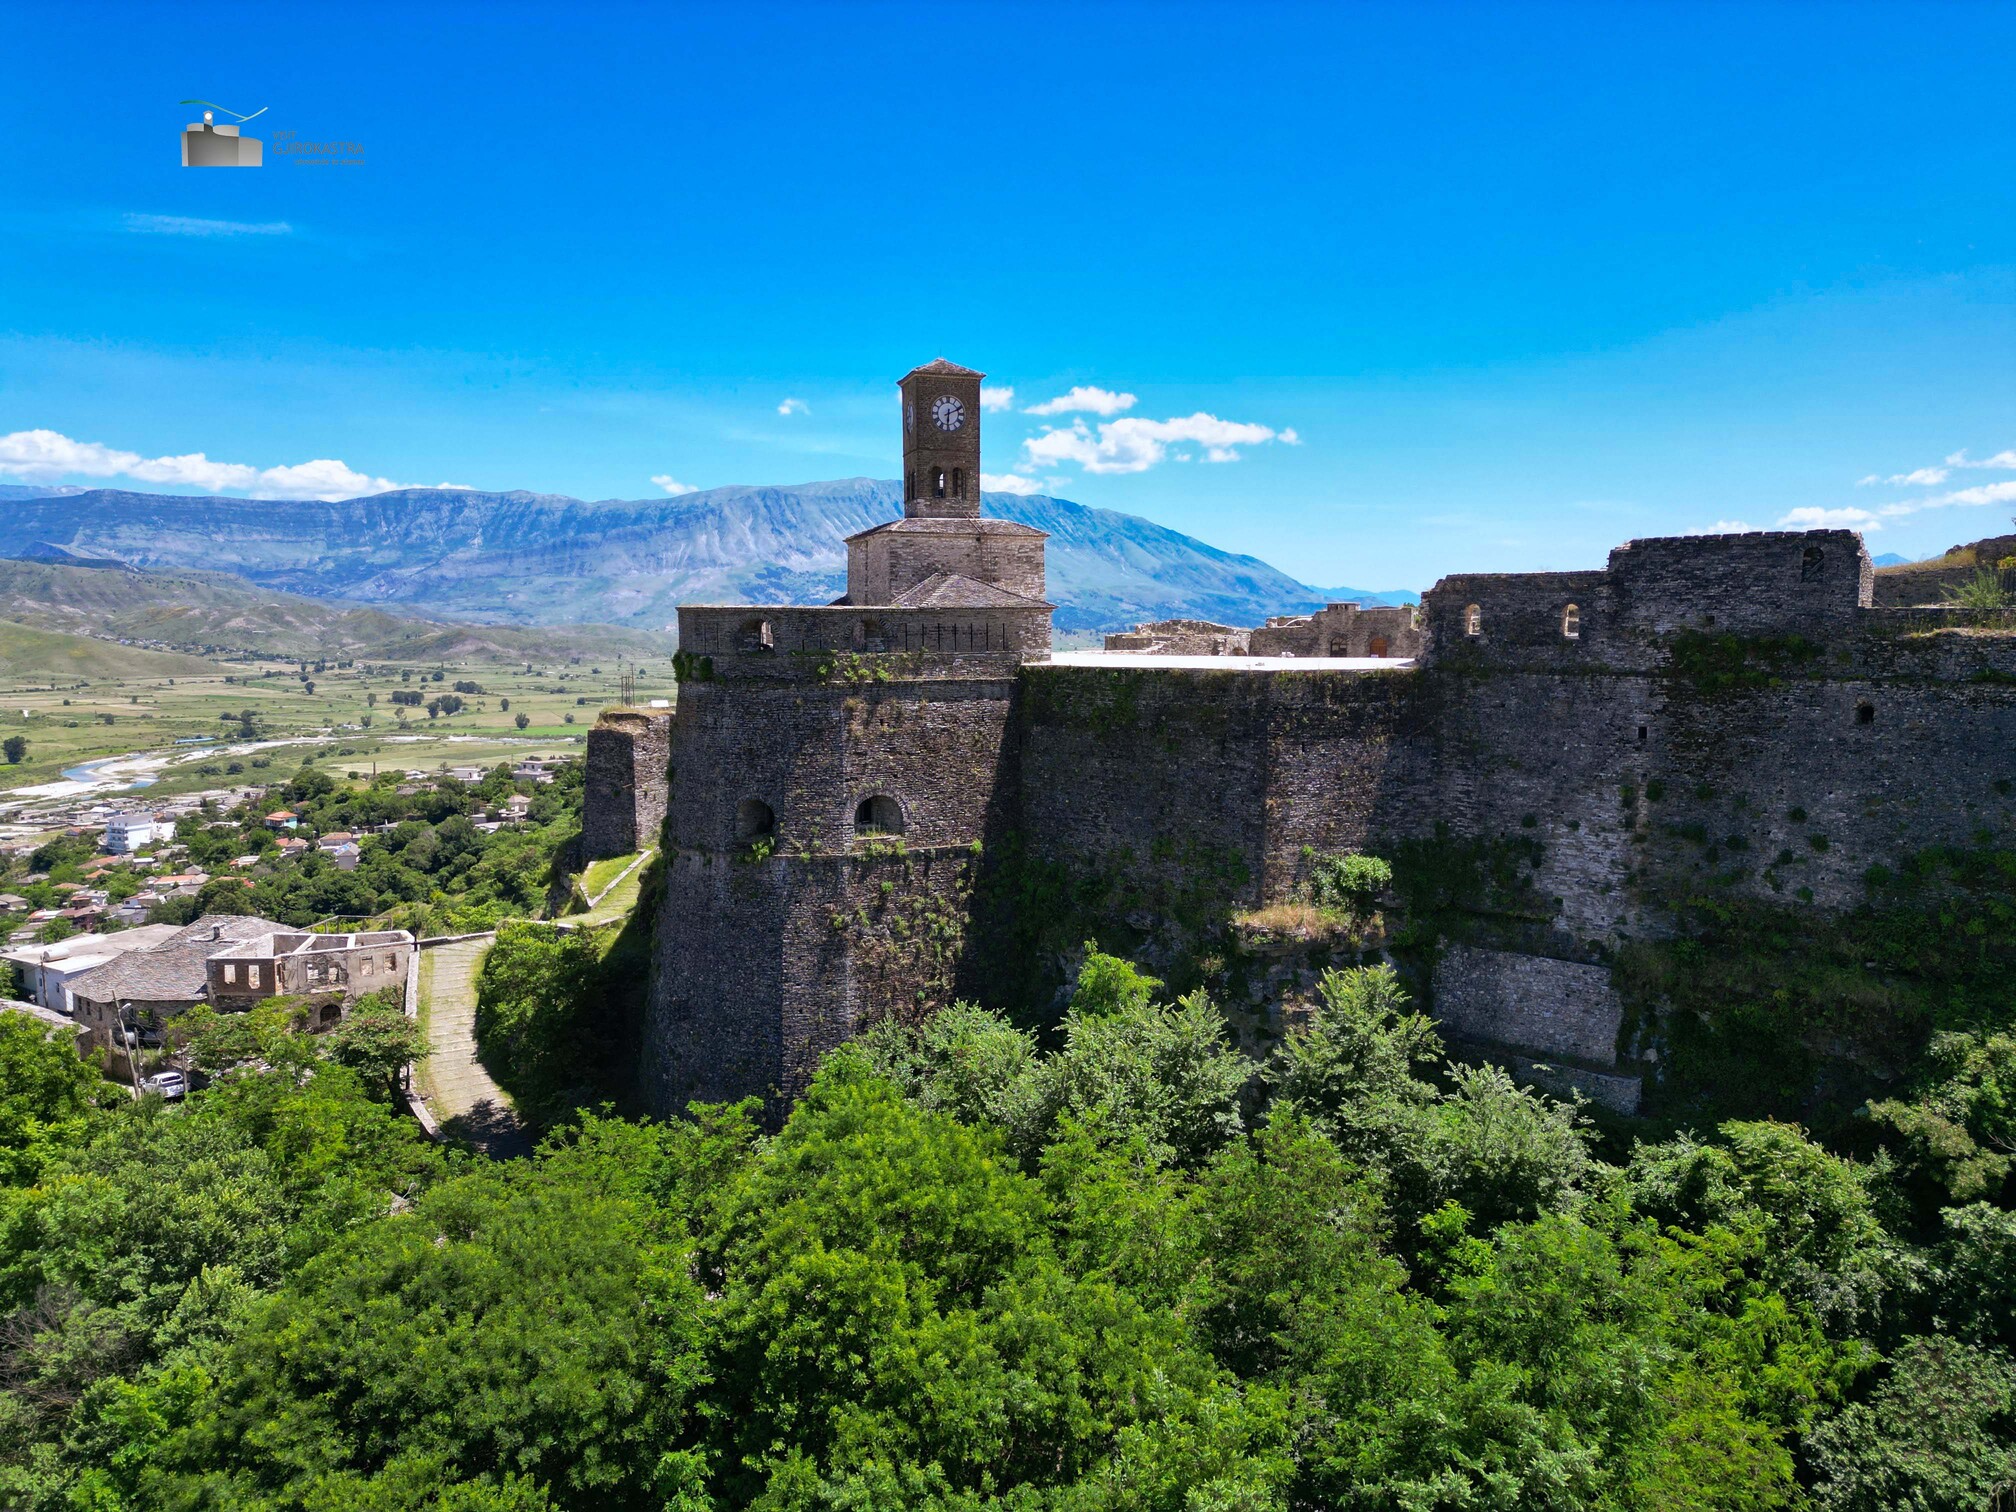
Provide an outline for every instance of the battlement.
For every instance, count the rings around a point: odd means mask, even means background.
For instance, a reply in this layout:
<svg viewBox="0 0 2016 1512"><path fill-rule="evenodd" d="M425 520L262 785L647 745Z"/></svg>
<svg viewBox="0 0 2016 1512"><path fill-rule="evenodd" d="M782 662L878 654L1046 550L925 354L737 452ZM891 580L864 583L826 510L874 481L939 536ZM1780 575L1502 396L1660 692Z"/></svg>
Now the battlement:
<svg viewBox="0 0 2016 1512"><path fill-rule="evenodd" d="M1627 665L1646 659L1661 641L1684 630L1755 636L1799 634L1817 643L1831 642L1866 623L1873 595L1873 567L1858 535L1851 531L1825 530L1640 539L1614 549L1604 570L1517 574L1460 574L1442 578L1423 598L1421 618L1428 634L1430 660L1459 654L1536 656L1566 663L1599 659L1608 665Z"/></svg>
<svg viewBox="0 0 2016 1512"><path fill-rule="evenodd" d="M995 675L1022 662L1048 658L1051 641L1049 604L1026 603L993 607L957 606L681 606L677 614L681 654L705 665L708 677L826 680L834 657L913 653L919 658L903 675L921 678L972 675Z"/></svg>

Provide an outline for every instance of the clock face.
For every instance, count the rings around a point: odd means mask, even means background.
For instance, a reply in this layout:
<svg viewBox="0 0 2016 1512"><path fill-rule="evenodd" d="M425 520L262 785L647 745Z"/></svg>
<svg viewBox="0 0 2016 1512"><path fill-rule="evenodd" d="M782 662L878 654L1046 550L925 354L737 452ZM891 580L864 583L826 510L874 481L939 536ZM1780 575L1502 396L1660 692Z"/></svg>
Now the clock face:
<svg viewBox="0 0 2016 1512"><path fill-rule="evenodd" d="M934 401L931 407L932 418L940 429L948 432L955 431L963 424L965 413L963 404L956 396L942 395Z"/></svg>

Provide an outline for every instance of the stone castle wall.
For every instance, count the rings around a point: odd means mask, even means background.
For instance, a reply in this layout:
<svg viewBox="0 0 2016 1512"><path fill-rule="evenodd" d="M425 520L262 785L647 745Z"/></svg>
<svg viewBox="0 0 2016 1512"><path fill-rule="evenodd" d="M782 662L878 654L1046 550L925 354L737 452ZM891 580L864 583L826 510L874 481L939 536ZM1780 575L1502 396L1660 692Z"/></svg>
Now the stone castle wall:
<svg viewBox="0 0 2016 1512"><path fill-rule="evenodd" d="M1376 672L1089 668L971 658L869 658L868 683L837 685L772 652L733 657L716 680L686 683L671 749L673 862L660 926L651 1051L661 1110L697 1087L712 1095L801 1087L818 1052L881 1013L920 1011L972 979L970 892L997 854L1142 878L1112 904L1144 938L1185 881L1208 877L1217 914L1292 895L1315 853L1444 849L1512 857L1516 883L1462 898L1430 994L1453 1034L1494 1044L1525 1075L1579 1086L1619 1109L1633 1104L1633 1064L1609 1065L1626 1031L1606 971L1625 943L1671 934L1685 900L1705 895L1841 910L1862 900L1864 873L1932 846L2016 832L2016 637L1952 629L1948 615L1874 609L1867 558L1852 533L1814 532L1631 543L1602 572L1452 577L1423 598L1420 664ZM864 856L851 826L861 798L885 792L902 805L906 859ZM754 796L776 811L776 855L737 860L736 809ZM890 941L923 920L956 928L943 960L895 969Z"/></svg>
<svg viewBox="0 0 2016 1512"><path fill-rule="evenodd" d="M586 736L583 859L592 860L629 854L656 844L667 812L671 711L614 709L605 711Z"/></svg>

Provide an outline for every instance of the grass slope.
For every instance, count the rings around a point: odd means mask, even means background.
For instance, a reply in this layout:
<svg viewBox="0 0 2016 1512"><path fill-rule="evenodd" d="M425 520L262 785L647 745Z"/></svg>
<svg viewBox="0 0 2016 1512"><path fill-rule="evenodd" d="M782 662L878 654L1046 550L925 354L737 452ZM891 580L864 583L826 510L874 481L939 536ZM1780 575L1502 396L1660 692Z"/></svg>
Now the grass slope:
<svg viewBox="0 0 2016 1512"><path fill-rule="evenodd" d="M197 656L129 647L83 635L56 632L0 620L0 680L10 684L45 680L61 683L113 679L199 676L214 672L214 665Z"/></svg>

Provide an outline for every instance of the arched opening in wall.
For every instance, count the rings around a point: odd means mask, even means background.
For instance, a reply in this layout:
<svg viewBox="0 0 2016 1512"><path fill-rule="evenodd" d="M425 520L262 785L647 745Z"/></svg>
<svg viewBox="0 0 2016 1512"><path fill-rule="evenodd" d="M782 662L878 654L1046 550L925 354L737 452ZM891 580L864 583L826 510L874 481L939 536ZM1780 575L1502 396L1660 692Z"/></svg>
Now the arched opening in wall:
<svg viewBox="0 0 2016 1512"><path fill-rule="evenodd" d="M914 471L906 471L904 483L904 494L906 500L916 497Z"/></svg>
<svg viewBox="0 0 2016 1512"><path fill-rule="evenodd" d="M952 491L955 498L964 498L963 469L955 467L952 474Z"/></svg>
<svg viewBox="0 0 2016 1512"><path fill-rule="evenodd" d="M1802 581L1812 581L1820 579L1823 575L1825 556L1823 549L1817 546L1807 546L1802 553L1800 576Z"/></svg>
<svg viewBox="0 0 2016 1512"><path fill-rule="evenodd" d="M1580 613L1578 605L1570 603L1562 611L1561 632L1563 637L1569 639L1580 638Z"/></svg>
<svg viewBox="0 0 2016 1512"><path fill-rule="evenodd" d="M947 490L947 481L945 471L941 468L933 469L933 498L945 499Z"/></svg>
<svg viewBox="0 0 2016 1512"><path fill-rule="evenodd" d="M340 1020L342 1016L340 1003L328 1003L321 1006L318 1016L318 1027L325 1029L336 1025Z"/></svg>
<svg viewBox="0 0 2016 1512"><path fill-rule="evenodd" d="M857 836L899 835L904 832L905 826L901 805L894 798L886 795L874 795L862 800L857 806L854 818L854 829Z"/></svg>
<svg viewBox="0 0 2016 1512"><path fill-rule="evenodd" d="M1386 637L1374 635L1370 640L1368 648L1369 655L1374 658L1386 658L1390 653L1390 643Z"/></svg>
<svg viewBox="0 0 2016 1512"><path fill-rule="evenodd" d="M767 803L756 799L746 799L739 804L736 817L736 839L739 844L752 844L761 840L774 838L777 826L774 811Z"/></svg>
<svg viewBox="0 0 2016 1512"><path fill-rule="evenodd" d="M1875 722L1876 710L1872 702L1864 700L1857 703L1855 713L1855 722L1859 725L1870 725Z"/></svg>
<svg viewBox="0 0 2016 1512"><path fill-rule="evenodd" d="M743 622L738 628L735 649L746 652L770 651L774 649L774 633L772 623L764 618L751 618Z"/></svg>
<svg viewBox="0 0 2016 1512"><path fill-rule="evenodd" d="M1466 636L1479 636L1481 632L1481 607L1472 603L1463 610L1463 623Z"/></svg>
<svg viewBox="0 0 2016 1512"><path fill-rule="evenodd" d="M853 648L858 651L880 652L890 649L885 624L877 617L865 617L855 622L852 637Z"/></svg>

